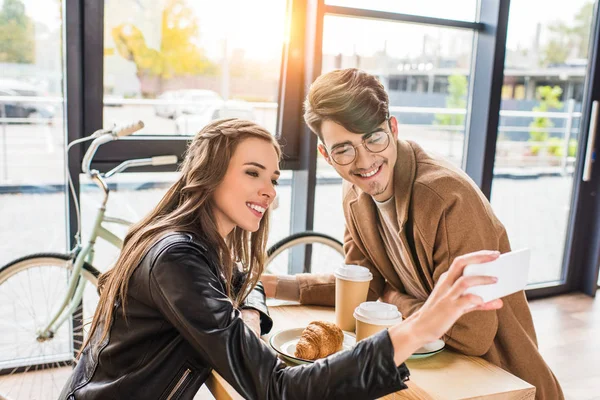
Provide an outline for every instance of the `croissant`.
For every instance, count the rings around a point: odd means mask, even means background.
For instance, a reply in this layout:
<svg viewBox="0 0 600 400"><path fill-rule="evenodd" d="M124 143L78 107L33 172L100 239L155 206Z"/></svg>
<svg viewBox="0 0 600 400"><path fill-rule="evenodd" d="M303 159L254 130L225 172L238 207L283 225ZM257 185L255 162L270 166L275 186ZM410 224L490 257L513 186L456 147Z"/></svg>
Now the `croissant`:
<svg viewBox="0 0 600 400"><path fill-rule="evenodd" d="M343 340L343 332L338 326L333 323L321 321L312 321L304 330L296 346L295 355L296 357L308 360L314 360L325 357L336 352L341 348Z"/></svg>

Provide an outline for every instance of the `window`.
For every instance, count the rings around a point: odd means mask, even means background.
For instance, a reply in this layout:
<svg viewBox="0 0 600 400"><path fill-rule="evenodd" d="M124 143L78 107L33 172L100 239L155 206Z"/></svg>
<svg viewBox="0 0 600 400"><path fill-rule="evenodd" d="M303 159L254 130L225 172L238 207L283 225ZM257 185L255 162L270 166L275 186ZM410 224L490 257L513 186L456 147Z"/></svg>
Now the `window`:
<svg viewBox="0 0 600 400"><path fill-rule="evenodd" d="M334 15L325 15L323 33L322 74L336 68L357 67L377 76L386 88L390 99L390 113L398 119L401 138L416 141L428 151L440 154L460 167L462 161L466 110L469 80L468 76L473 48L473 31L389 21L345 17ZM314 226L315 230L327 233L339 239L343 239L342 181L333 168L319 154L317 162L317 179Z"/></svg>
<svg viewBox="0 0 600 400"><path fill-rule="evenodd" d="M65 196L64 161L65 127L63 119L63 89L62 38L63 20L61 14L62 1L29 0L5 1L0 4L0 52L1 56L0 67L0 220L6 229L0 230L0 265L20 256L36 251L62 251L66 250L65 235ZM2 38L2 34L11 36Z"/></svg>
<svg viewBox="0 0 600 400"><path fill-rule="evenodd" d="M572 188L582 102L593 3L581 0L565 3L559 7L548 7L544 1L517 0L511 1L505 64L505 81L512 79L518 82L512 99L502 101L494 171L492 204L499 218L505 224L513 249L528 247L532 249L530 284L557 282L563 280L563 260L570 210Z"/></svg>
<svg viewBox="0 0 600 400"><path fill-rule="evenodd" d="M233 0L215 2L183 0L105 0L104 43L104 126L127 122L134 116L144 121L147 127L138 134L149 135L193 135L214 118L234 117L252 119L275 134L277 114L277 100L285 22L286 2L277 0L263 0L252 2Z"/></svg>
<svg viewBox="0 0 600 400"><path fill-rule="evenodd" d="M335 60L342 59L341 68L356 67L378 76L388 91L390 99L390 113L396 117L400 124L400 134L403 138L417 141L427 150L446 156L457 165L461 165L464 139L464 128L469 80L468 75L472 56L473 31L378 20L354 18L326 15L324 20L323 39L322 72L327 72L337 67ZM448 114L444 113L440 108L448 108ZM409 40L401 40L397 38L412 38ZM363 32L371 32L367 37Z"/></svg>

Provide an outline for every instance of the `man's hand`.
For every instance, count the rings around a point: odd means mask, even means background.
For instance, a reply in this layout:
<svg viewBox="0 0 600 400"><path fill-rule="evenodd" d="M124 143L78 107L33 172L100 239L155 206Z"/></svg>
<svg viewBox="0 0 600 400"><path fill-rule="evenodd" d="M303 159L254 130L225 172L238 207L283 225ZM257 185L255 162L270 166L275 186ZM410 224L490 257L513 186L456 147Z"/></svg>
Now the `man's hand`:
<svg viewBox="0 0 600 400"><path fill-rule="evenodd" d="M277 283L278 279L276 275L268 274L263 274L260 279L260 280L263 284L264 289L266 297L269 298L275 298L276 296Z"/></svg>
<svg viewBox="0 0 600 400"><path fill-rule="evenodd" d="M260 317L260 313L253 309L242 309L241 312L242 318L246 325L252 329L259 338L261 336Z"/></svg>

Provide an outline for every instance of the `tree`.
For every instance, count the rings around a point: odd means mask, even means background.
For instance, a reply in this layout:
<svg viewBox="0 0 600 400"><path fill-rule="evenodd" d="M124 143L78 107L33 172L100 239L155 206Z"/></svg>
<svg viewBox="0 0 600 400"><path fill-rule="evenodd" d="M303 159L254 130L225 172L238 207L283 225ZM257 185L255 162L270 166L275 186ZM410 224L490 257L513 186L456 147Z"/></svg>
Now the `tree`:
<svg viewBox="0 0 600 400"><path fill-rule="evenodd" d="M4 0L0 14L0 62L23 63L33 63L35 60L35 48L34 25L30 17L25 14L25 6L21 0Z"/></svg>
<svg viewBox="0 0 600 400"><path fill-rule="evenodd" d="M162 13L161 20L161 42L159 50L148 48L143 33L134 25L127 23L119 25L112 30L112 34L118 53L123 57L135 63L137 70L137 74L140 79L147 77L159 79L160 83L164 80L177 76L202 74L207 75L215 75L218 68L204 56L201 49L195 44L198 36L198 23L193 11L185 4L185 0L168 0Z"/></svg>
<svg viewBox="0 0 600 400"><path fill-rule="evenodd" d="M543 50L542 65L564 63L569 57L580 58L587 58L588 54L589 38L593 12L593 2L586 2L580 9L575 16L574 20L571 25L561 22L556 22L548 26L551 38Z"/></svg>
<svg viewBox="0 0 600 400"><path fill-rule="evenodd" d="M581 58L588 58L588 53L590 30L592 22L593 14L593 2L589 2L584 4L575 17L575 25L573 28L573 33L579 38L578 43L578 56Z"/></svg>
<svg viewBox="0 0 600 400"><path fill-rule="evenodd" d="M446 107L450 109L465 109L468 84L467 78L463 75L452 75L448 77L448 95L446 98ZM464 124L465 115L461 113L459 114L447 114L435 114L435 125L451 126L454 127L458 126L462 127ZM455 131L449 129L449 139L448 144L449 148L448 153L448 157L453 157L454 148L453 137Z"/></svg>
<svg viewBox="0 0 600 400"><path fill-rule="evenodd" d="M452 109L466 109L466 100L468 83L467 78L463 75L452 75L448 77L448 95L446 98L446 107ZM435 124L447 126L460 126L464 125L465 114L435 114Z"/></svg>
<svg viewBox="0 0 600 400"><path fill-rule="evenodd" d="M551 109L558 109L562 108L563 104L559 99L562 93L562 89L558 86L551 87L549 86L542 86L537 88L536 93L536 97L540 102L539 106L533 107L533 112L547 112ZM548 117L535 117L532 123L530 123L530 128L536 128L530 131L530 142L538 143L531 147L531 153L537 155L544 144L548 141L549 137L548 129L555 125Z"/></svg>

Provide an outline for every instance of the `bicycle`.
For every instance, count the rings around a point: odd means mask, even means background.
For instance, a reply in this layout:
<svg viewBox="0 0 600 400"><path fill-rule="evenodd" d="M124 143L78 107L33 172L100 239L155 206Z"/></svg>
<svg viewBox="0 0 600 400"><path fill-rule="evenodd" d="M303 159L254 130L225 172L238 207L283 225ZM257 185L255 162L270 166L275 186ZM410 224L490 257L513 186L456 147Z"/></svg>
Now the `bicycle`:
<svg viewBox="0 0 600 400"><path fill-rule="evenodd" d="M123 242L120 237L104 226L104 223L130 226L131 222L124 219L106 216L106 208L110 192L105 180L132 167L167 165L177 163L177 156L163 156L125 161L105 174L91 168L91 162L99 146L131 134L143 128L143 122L139 121L131 125L98 130L88 137L76 140L69 144L67 151L74 145L93 140L82 160L82 171L102 190L104 197L95 215L94 223L86 243L82 243L80 210L68 167L69 186L74 199L78 225L75 246L67 253L40 253L28 255L8 263L0 268L0 376L0 398L40 398L31 395L33 389L41 393L43 398L57 397L66 379L70 374L75 352L80 348L84 338L84 323L90 321L99 298L96 290L99 271L93 266L95 242L99 237L121 250ZM36 381L32 374L42 370L41 379Z"/></svg>
<svg viewBox="0 0 600 400"><path fill-rule="evenodd" d="M101 238L118 249L122 248L123 240L102 224L107 223L130 227L130 221L105 215L110 191L105 180L132 167L173 164L177 162L177 156L164 156L125 161L105 174L90 168L91 162L99 146L133 133L144 126L141 121L132 125L94 132L91 136L73 141L67 148L67 153L74 145L93 140L82 161L82 171L102 190L104 197L96 212L93 224L86 245L82 243L80 209L68 169L69 186L75 202L78 225L75 245L69 253L38 253L25 256L8 263L0 268L0 370L0 399L34 398L31 387L46 397L57 397L71 371L75 354L83 342L85 333L84 324L92 319L98 301L97 284L100 272L93 265L97 238ZM309 231L291 235L279 241L267 250L266 272L287 272L288 257L294 250L303 250L305 245L311 245L313 255L328 251L330 255L339 258L343 257L342 243L328 235ZM40 377L37 381L30 376L39 372ZM8 309L12 305L12 316Z"/></svg>
<svg viewBox="0 0 600 400"><path fill-rule="evenodd" d="M265 272L273 274L284 274L288 273L288 266L291 258L295 252L301 252L305 251L305 246L310 246L309 253L303 253L312 258L312 260L305 260L302 272L311 272L318 273L333 272L333 269L344 261L343 245L340 241L329 235L312 231L306 231L287 236L269 247L267 251L267 259L265 265ZM310 270L307 265L311 265Z"/></svg>

